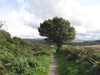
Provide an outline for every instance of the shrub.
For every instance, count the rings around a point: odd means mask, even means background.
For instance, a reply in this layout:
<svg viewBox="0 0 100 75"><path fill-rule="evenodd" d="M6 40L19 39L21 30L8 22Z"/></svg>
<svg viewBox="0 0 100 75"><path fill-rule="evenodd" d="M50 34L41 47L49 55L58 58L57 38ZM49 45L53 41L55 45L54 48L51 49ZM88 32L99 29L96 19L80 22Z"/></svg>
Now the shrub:
<svg viewBox="0 0 100 75"><path fill-rule="evenodd" d="M29 75L33 73L32 69L33 71L34 69L38 64L34 58L32 57L25 57L27 58L23 57L25 58L21 57L20 58L16 58L15 60L8 63L7 63L5 67L6 67L8 72L12 72L16 74L20 74L20 75L24 74L28 75L29 73Z"/></svg>
<svg viewBox="0 0 100 75"><path fill-rule="evenodd" d="M69 46L62 48L61 52L62 51L63 53L63 50L66 55L67 60L74 60L74 61L80 58L81 57L82 49L81 51L82 48L78 46L74 47L76 46Z"/></svg>
<svg viewBox="0 0 100 75"><path fill-rule="evenodd" d="M28 41L22 40L21 38L15 37L13 39L13 43L17 45L21 45L25 47L26 46L32 46L32 43Z"/></svg>
<svg viewBox="0 0 100 75"><path fill-rule="evenodd" d="M100 61L97 61L92 58L89 58L89 59L93 66L92 67L91 72L94 72L95 75L99 75L100 73Z"/></svg>
<svg viewBox="0 0 100 75"><path fill-rule="evenodd" d="M10 41L11 39L10 33L9 33L4 30L0 30L0 40L6 41Z"/></svg>
<svg viewBox="0 0 100 75"><path fill-rule="evenodd" d="M96 60L100 60L100 55L98 54L100 54L99 50L96 50L96 48L92 47L76 46L67 46L65 47L66 46L62 47L61 52L62 54L63 52L66 56L67 60L72 60L76 61L77 60L81 62L89 62L89 57L90 57Z"/></svg>

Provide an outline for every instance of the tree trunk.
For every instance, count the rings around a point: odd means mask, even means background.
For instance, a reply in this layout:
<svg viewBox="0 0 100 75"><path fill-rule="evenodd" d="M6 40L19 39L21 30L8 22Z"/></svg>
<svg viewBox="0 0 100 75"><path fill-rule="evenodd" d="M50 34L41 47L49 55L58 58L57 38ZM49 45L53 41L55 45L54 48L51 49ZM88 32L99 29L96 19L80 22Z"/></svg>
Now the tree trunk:
<svg viewBox="0 0 100 75"><path fill-rule="evenodd" d="M62 45L58 46L57 47L56 52L59 53L61 46Z"/></svg>

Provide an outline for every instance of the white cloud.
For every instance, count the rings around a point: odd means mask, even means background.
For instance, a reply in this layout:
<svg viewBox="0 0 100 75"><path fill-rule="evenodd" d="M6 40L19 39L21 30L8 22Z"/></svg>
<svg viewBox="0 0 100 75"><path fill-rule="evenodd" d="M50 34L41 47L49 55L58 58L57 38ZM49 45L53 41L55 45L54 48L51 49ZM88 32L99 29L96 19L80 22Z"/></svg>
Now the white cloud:
<svg viewBox="0 0 100 75"><path fill-rule="evenodd" d="M0 2L7 2L9 0L0 0Z"/></svg>
<svg viewBox="0 0 100 75"><path fill-rule="evenodd" d="M92 4L84 6L83 7L82 2L89 4L87 3L91 2L91 3L95 0L82 0L81 2L76 0L49 0L51 1L43 0L36 0L38 1L33 1L30 5L30 7L28 9L29 13L33 13L36 16L44 20L50 18L51 18L55 16L59 16L69 20L76 29L77 33L79 32L82 33L87 34L88 30L89 31L99 30L100 26L99 27L100 23L99 21L100 19L100 10L99 12L100 6ZM80 34L81 37L76 37L76 39L78 38L82 39L80 38L85 39L90 39L94 38L95 40L95 35L93 38L92 34L92 33L90 33L91 35L88 36L88 35L81 36ZM92 38L90 38L91 36Z"/></svg>
<svg viewBox="0 0 100 75"><path fill-rule="evenodd" d="M23 3L25 1L23 0L15 0L19 3Z"/></svg>
<svg viewBox="0 0 100 75"><path fill-rule="evenodd" d="M23 1L23 6L22 4L19 10L14 10L14 9L9 13L5 15L7 15L6 20L8 22L7 24L9 31L13 36L18 35L16 36L24 37L28 35L28 36L32 37L31 35L35 34L34 35L34 37L41 37L37 34L39 34L37 30L37 27L39 27L40 23L47 19L52 18L55 16L62 17L70 21L72 25L76 28L77 34L76 39L82 39L80 40L84 39L82 40L88 39L95 40L93 39L98 39L100 38L99 35L99 31L98 31L100 27L100 21L99 23L100 17L100 5L93 4L93 2L96 0L31 0L28 2L27 2L23 0L15 0L19 3L22 3ZM6 0L0 0L1 1L8 1ZM0 14L2 14L1 11ZM33 31L32 29L33 27ZM31 34L32 33L34 34Z"/></svg>
<svg viewBox="0 0 100 75"><path fill-rule="evenodd" d="M39 35L37 28L38 26L39 28L40 21L42 21L36 18L35 17L33 14L29 14L28 12L23 10L24 11L21 11L17 12L16 10L12 10L10 14L6 17L9 17L6 19L6 23L8 31L9 32L11 33L12 37L16 36L22 38L43 38L40 36Z"/></svg>

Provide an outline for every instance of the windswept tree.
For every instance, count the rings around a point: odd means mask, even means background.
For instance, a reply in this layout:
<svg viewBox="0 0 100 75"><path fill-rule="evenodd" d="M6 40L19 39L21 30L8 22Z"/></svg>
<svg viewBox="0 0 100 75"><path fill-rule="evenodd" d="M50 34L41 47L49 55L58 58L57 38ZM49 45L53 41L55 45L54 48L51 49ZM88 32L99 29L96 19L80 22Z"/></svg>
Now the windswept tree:
<svg viewBox="0 0 100 75"><path fill-rule="evenodd" d="M41 36L46 36L49 41L51 41L56 44L57 48L56 52L60 52L59 51L61 47L64 43L64 42L73 40L75 37L76 32L75 34L75 28L72 26L71 26L69 21L64 19L60 17L61 18L57 17L52 18L54 19L50 19L46 20L42 23L40 23L40 28L39 26L38 30Z"/></svg>

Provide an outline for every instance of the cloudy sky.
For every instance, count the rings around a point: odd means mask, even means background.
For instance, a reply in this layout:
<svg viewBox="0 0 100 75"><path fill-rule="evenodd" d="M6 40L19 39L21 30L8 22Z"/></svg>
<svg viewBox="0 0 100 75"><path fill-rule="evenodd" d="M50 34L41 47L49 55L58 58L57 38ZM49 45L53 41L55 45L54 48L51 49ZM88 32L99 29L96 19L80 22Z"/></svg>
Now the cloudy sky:
<svg viewBox="0 0 100 75"><path fill-rule="evenodd" d="M37 29L42 22L47 19L50 19L56 16L61 17L62 17L67 20L69 20L74 27L75 27L77 35L76 36L76 40L96 40L100 39L100 0L0 0L0 20L6 21L5 24L5 26L3 28L7 30L10 34L11 32L12 37L16 36L22 38L41 38L41 35L40 37Z"/></svg>

